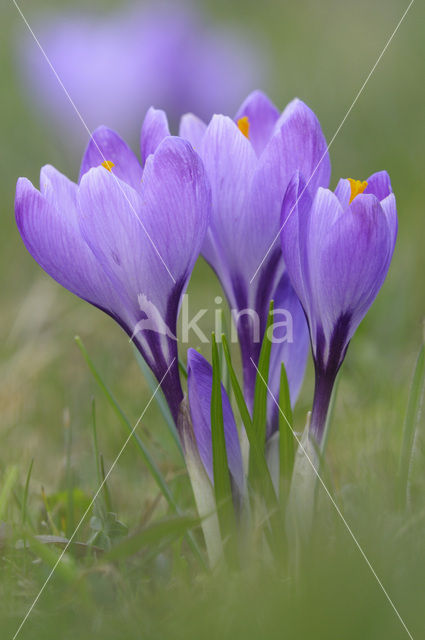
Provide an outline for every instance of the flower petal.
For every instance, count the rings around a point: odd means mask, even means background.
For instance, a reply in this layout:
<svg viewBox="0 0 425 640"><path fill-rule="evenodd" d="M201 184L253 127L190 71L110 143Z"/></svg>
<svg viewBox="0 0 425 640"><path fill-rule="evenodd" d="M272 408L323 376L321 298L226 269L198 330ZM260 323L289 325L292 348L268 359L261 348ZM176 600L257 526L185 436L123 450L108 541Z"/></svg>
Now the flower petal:
<svg viewBox="0 0 425 640"><path fill-rule="evenodd" d="M275 126L274 132L260 159L259 166L256 176L257 192L265 195L263 206L264 211L280 209L284 195L290 180L297 170L304 176L310 191L313 195L319 186L327 187L330 179L330 162L325 138L322 132L320 124L316 116L310 108L300 100L294 99L285 109Z"/></svg>
<svg viewBox="0 0 425 640"><path fill-rule="evenodd" d="M397 236L398 228L398 222L396 206L396 201L395 197L393 193L390 193L386 198L381 201L381 206L385 213L390 231L392 250L394 250L395 245Z"/></svg>
<svg viewBox="0 0 425 640"><path fill-rule="evenodd" d="M291 403L294 407L303 381L310 341L308 327L303 309L291 284L288 274L284 273L274 294L274 326L270 365L269 386L275 399L279 401L281 369L281 363L284 363L289 385ZM268 433L269 437L278 427L278 411L275 403L271 397L268 401Z"/></svg>
<svg viewBox="0 0 425 640"><path fill-rule="evenodd" d="M249 125L249 138L258 156L260 155L268 143L280 114L278 110L263 92L256 90L248 96L239 109L235 119L237 121L241 118L248 117Z"/></svg>
<svg viewBox="0 0 425 640"><path fill-rule="evenodd" d="M373 174L367 179L368 185L364 192L366 194L373 194L381 201L387 197L392 191L391 183L389 175L386 171L381 171Z"/></svg>
<svg viewBox="0 0 425 640"><path fill-rule="evenodd" d="M76 203L77 186L52 167L47 166L42 169L41 176L42 194L25 178L19 178L16 191L15 210L17 225L23 240L30 254L50 276L74 294L111 313L111 302L117 297L101 268L97 263L91 251L80 235L77 218Z"/></svg>
<svg viewBox="0 0 425 640"><path fill-rule="evenodd" d="M344 210L349 206L351 197L351 187L350 183L348 179L340 179L334 192L340 202L341 206Z"/></svg>
<svg viewBox="0 0 425 640"><path fill-rule="evenodd" d="M155 238L158 249L176 281L187 281L202 247L210 219L211 203L211 192L209 182L201 159L188 142L176 137L170 137L163 140L154 154L146 162L141 195L144 202L145 212L144 222L152 238ZM169 274L162 268L158 277L169 280Z"/></svg>
<svg viewBox="0 0 425 640"><path fill-rule="evenodd" d="M274 319L275 327L273 333L274 341L272 346L271 363L270 368L273 372L273 363L284 362L289 382L291 397L291 404L294 405L299 393L304 375L309 344L309 336L307 324L304 312L297 296L290 282L288 274L284 273L274 294ZM279 368L279 380L280 378L280 366Z"/></svg>
<svg viewBox="0 0 425 640"><path fill-rule="evenodd" d="M92 135L83 157L80 173L79 181L92 168L101 166L106 161L114 164L110 171L117 177L139 191L142 178L142 169L138 160L134 153L116 132L103 126L95 130Z"/></svg>
<svg viewBox="0 0 425 640"><path fill-rule="evenodd" d="M141 156L142 164L144 165L148 156L156 151L157 148L164 138L170 136L169 127L167 117L164 111L150 107L146 115L142 126L140 143L141 149Z"/></svg>
<svg viewBox="0 0 425 640"><path fill-rule="evenodd" d="M209 204L209 192L203 168L199 158L191 149L188 143L176 138L166 138L160 145L156 153L147 159L140 194L101 168L93 169L83 177L80 187L80 224L83 236L111 279L126 294L128 307L139 310L138 296L142 294L156 306L164 321L168 323L170 296L178 289L173 316L177 317L178 303L202 244L208 223Z"/></svg>
<svg viewBox="0 0 425 640"><path fill-rule="evenodd" d="M200 456L211 482L213 482L213 464L211 423L212 366L194 349L188 349L188 394L194 434ZM231 406L226 391L221 384L224 430L229 470L240 492L243 493L244 481L243 466L238 434Z"/></svg>
<svg viewBox="0 0 425 640"><path fill-rule="evenodd" d="M189 141L192 145L195 151L199 152L202 142L203 137L207 128L205 122L193 114L188 112L187 114L183 115L180 122L179 136Z"/></svg>
<svg viewBox="0 0 425 640"><path fill-rule="evenodd" d="M310 316L311 298L310 285L306 250L312 198L303 176L296 172L290 182L283 200L281 214L281 241L283 257L288 275L292 285L306 313Z"/></svg>
<svg viewBox="0 0 425 640"><path fill-rule="evenodd" d="M370 194L361 194L354 199L348 210L338 217L333 225L323 225L315 241L319 248L310 254L313 286L317 292L316 303L325 337L328 341L341 317L349 319L349 327L346 340L348 342L376 296L387 274L393 250L393 244L386 216L377 198ZM318 206L316 215L320 215Z"/></svg>
<svg viewBox="0 0 425 640"><path fill-rule="evenodd" d="M224 281L226 277L223 273L223 268L228 272L249 271L248 261L253 259L256 267L258 258L250 254L245 242L245 236L251 231L248 218L253 215L250 210L249 189L256 164L256 157L251 145L232 120L225 116L213 116L203 138L200 153L210 181L212 193L212 213L209 233L212 237L212 246L205 256ZM258 251L261 257L261 245Z"/></svg>

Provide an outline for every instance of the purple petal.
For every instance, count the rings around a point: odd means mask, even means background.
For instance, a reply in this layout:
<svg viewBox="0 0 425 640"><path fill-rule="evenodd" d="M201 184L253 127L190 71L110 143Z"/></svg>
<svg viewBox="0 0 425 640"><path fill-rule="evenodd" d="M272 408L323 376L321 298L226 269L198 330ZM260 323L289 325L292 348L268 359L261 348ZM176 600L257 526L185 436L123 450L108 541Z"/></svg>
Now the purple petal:
<svg viewBox="0 0 425 640"><path fill-rule="evenodd" d="M335 190L335 194L340 202L341 206L344 210L349 207L351 196L351 187L350 183L348 179L340 179L337 186Z"/></svg>
<svg viewBox="0 0 425 640"><path fill-rule="evenodd" d="M283 198L290 180L296 171L300 172L304 177L312 194L320 186L327 187L330 179L330 163L327 145L318 120L312 110L300 100L296 99L288 105L275 125L275 131L260 159L256 180L258 193L264 193L263 204L263 210L280 210Z"/></svg>
<svg viewBox="0 0 425 640"><path fill-rule="evenodd" d="M281 220L281 240L283 257L288 275L292 285L305 311L309 313L311 301L310 283L306 250L312 200L309 190L303 177L297 172L289 183L282 205Z"/></svg>
<svg viewBox="0 0 425 640"><path fill-rule="evenodd" d="M49 165L42 169L40 181L42 189L42 194L25 178L20 178L17 184L15 206L17 226L28 251L46 272L54 279L76 295L111 313L111 305L117 297L89 248L80 236L77 219L76 198L77 186Z"/></svg>
<svg viewBox="0 0 425 640"><path fill-rule="evenodd" d="M291 405L295 405L304 377L310 342L308 326L303 309L286 273L281 278L274 296L274 324L273 339L270 362L269 385L275 399L279 401L281 369L281 363L284 363L289 385ZM278 410L275 402L270 398L268 402L268 435L278 428Z"/></svg>
<svg viewBox="0 0 425 640"><path fill-rule="evenodd" d="M376 296L387 274L393 250L393 243L386 216L376 196L361 194L354 199L347 211L337 218L334 224L316 226L317 232L315 239L310 240L318 248L310 253L312 285L317 292L316 305L325 337L329 339L342 316L350 318L347 342L351 337Z"/></svg>
<svg viewBox="0 0 425 640"><path fill-rule="evenodd" d="M151 107L148 111L146 115L142 126L140 143L142 164L144 165L148 156L156 151L157 148L164 138L170 136L168 121L165 112Z"/></svg>
<svg viewBox="0 0 425 640"><path fill-rule="evenodd" d="M251 145L232 120L225 116L214 116L205 133L202 143L200 153L210 181L212 193L212 212L210 234L212 241L206 257L216 271L225 279L222 273L223 266L227 271L250 271L249 263L250 259L256 267L262 256L260 247L257 251L258 256L252 257L250 249L246 244L246 237L250 235L251 229L250 224L254 217L249 200L249 189L256 166L256 157ZM254 246L254 237L250 243ZM257 241L261 240L257 234Z"/></svg>
<svg viewBox="0 0 425 640"><path fill-rule="evenodd" d="M171 295L177 286L182 293L202 244L208 223L209 203L209 192L202 164L188 144L176 138L167 138L147 160L140 195L123 182L117 180L103 168L93 169L83 177L80 187L80 225L83 236L113 282L126 295L128 307L137 312L139 308L138 295L142 294L155 305L165 322L169 314L168 304ZM177 305L173 315L177 318Z"/></svg>
<svg viewBox="0 0 425 640"><path fill-rule="evenodd" d="M390 232L392 249L393 251L395 246L397 236L398 228L398 222L396 206L396 201L395 197L393 193L392 193L381 201L381 206L386 216Z"/></svg>
<svg viewBox="0 0 425 640"><path fill-rule="evenodd" d="M83 157L80 173L79 181L92 168L101 166L106 161L114 164L111 170L114 176L125 182L139 191L142 178L142 169L136 156L133 152L117 133L103 126L96 129L93 133ZM108 170L103 167L104 172Z"/></svg>
<svg viewBox="0 0 425 640"><path fill-rule="evenodd" d="M248 117L249 125L249 138L258 156L260 155L268 143L280 114L278 110L264 93L258 90L251 93L242 104L235 118L236 121L244 117Z"/></svg>
<svg viewBox="0 0 425 640"><path fill-rule="evenodd" d="M381 171L371 175L369 178L367 178L368 185L364 192L366 194L372 194L376 196L380 201L384 200L388 195L392 193L392 189L389 174L385 171Z"/></svg>
<svg viewBox="0 0 425 640"><path fill-rule="evenodd" d="M179 132L179 136L189 141L195 150L199 152L207 126L201 119L191 113L187 113L181 118Z"/></svg>
<svg viewBox="0 0 425 640"><path fill-rule="evenodd" d="M176 281L188 279L201 249L210 220L211 204L211 190L202 161L192 148L188 142L176 137L170 137L163 140L154 155L150 156L146 162L141 194L146 208L146 217L144 221L152 238L156 239L158 249ZM162 268L162 279L166 274Z"/></svg>
<svg viewBox="0 0 425 640"><path fill-rule="evenodd" d="M274 296L274 327L270 370L279 369L278 377L280 382L280 362L284 362L289 384L292 406L294 406L299 393L304 376L309 344L309 337L308 328L304 312L297 296L291 284L287 273L283 274ZM279 389L279 384L274 388Z"/></svg>
<svg viewBox="0 0 425 640"><path fill-rule="evenodd" d="M212 381L212 367L200 354L193 349L188 350L188 394L194 432L200 456L211 482L213 482L213 460L211 434L211 403ZM244 483L244 476L242 458L237 430L231 406L226 391L221 384L224 430L229 469L236 484L242 494Z"/></svg>

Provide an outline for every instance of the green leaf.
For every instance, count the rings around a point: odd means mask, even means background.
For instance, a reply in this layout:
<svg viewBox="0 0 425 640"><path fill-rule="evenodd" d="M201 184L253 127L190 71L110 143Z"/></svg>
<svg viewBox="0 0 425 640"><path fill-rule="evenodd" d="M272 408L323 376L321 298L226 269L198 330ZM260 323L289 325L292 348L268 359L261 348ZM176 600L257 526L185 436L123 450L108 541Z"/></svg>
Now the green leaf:
<svg viewBox="0 0 425 640"><path fill-rule="evenodd" d="M406 414L404 423L402 444L400 457L398 478L400 507L405 507L407 502L409 478L415 438L415 433L419 419L421 408L425 384L425 346L422 345L417 358L416 364L411 386Z"/></svg>
<svg viewBox="0 0 425 640"><path fill-rule="evenodd" d="M69 538L71 536L75 526L73 495L74 486L73 488L73 476L71 460L72 446L72 424L70 418L69 410L65 409L63 418L66 455L66 477L67 499L67 511L65 520L66 526L66 534Z"/></svg>
<svg viewBox="0 0 425 640"><path fill-rule="evenodd" d="M220 339L217 338L217 344L219 356L221 373L221 380L230 400L231 394L231 386L229 372L224 354L223 338L225 338L227 331L227 325L226 316L223 309L215 311L219 315L216 318L216 324L219 320L219 326L223 328L223 333L220 333Z"/></svg>
<svg viewBox="0 0 425 640"><path fill-rule="evenodd" d="M281 370L281 374L279 400L279 461L280 479L279 494L281 505L285 505L289 491L294 464L296 445L296 441L293 432L293 416L290 400L289 385L284 364L282 361Z"/></svg>
<svg viewBox="0 0 425 640"><path fill-rule="evenodd" d="M105 556L105 560L110 561L123 560L137 553L144 547L154 545L159 547L164 540L168 540L173 541L188 534L190 530L200 525L200 519L187 516L174 516L157 522L143 529L139 532L127 538L113 547Z"/></svg>
<svg viewBox="0 0 425 640"><path fill-rule="evenodd" d="M272 323L273 319L273 301L271 301L268 318L260 354L257 371L254 395L253 416L253 425L259 447L263 448L265 445L267 416L267 407L269 368L272 343L268 335L268 330ZM255 362L251 364L255 367Z"/></svg>
<svg viewBox="0 0 425 640"><path fill-rule="evenodd" d="M92 361L87 351L78 335L75 340L93 376L103 393L105 397L120 421L127 430L132 433L132 437L145 463L167 502L175 513L179 513L179 507L161 472L140 437L134 432L131 424L113 395L104 382ZM197 556L201 563L206 568L205 560L194 538L189 533L188 543Z"/></svg>
<svg viewBox="0 0 425 640"><path fill-rule="evenodd" d="M178 360L178 364L180 372L187 381L188 375L187 369L182 359L179 356ZM169 415L171 416L171 414L169 411ZM165 402L165 397L164 400Z"/></svg>
<svg viewBox="0 0 425 640"><path fill-rule="evenodd" d="M90 527L93 532L88 544L95 544L99 546L99 548L109 550L112 546L113 541L122 538L128 534L128 527L118 519L116 514L112 512L108 512L103 515L95 515L90 518Z"/></svg>
<svg viewBox="0 0 425 640"><path fill-rule="evenodd" d="M228 536L232 537L235 527L235 517L233 505L231 484L225 440L222 401L222 390L220 376L220 363L217 345L215 335L212 333L212 367L213 371L211 405L211 428L213 463L214 489L222 538L224 543Z"/></svg>
<svg viewBox="0 0 425 640"><path fill-rule="evenodd" d="M104 497L105 505L107 512L112 512L113 510L111 497L108 485L106 481L106 477L104 465L104 458L102 453L99 454L100 460L101 482L103 485L102 489Z"/></svg>
<svg viewBox="0 0 425 640"><path fill-rule="evenodd" d="M222 339L223 351L226 362L231 384L240 415L248 435L248 431L252 435L252 420L236 375L231 360L230 352L226 336L223 333L221 337Z"/></svg>
<svg viewBox="0 0 425 640"><path fill-rule="evenodd" d="M254 431L252 420L248 409L238 380L233 367L227 340L225 336L222 336L223 352L225 357L233 391L238 408L247 436L250 446L251 465L255 476L267 502L274 508L277 506L277 500L265 455L265 449L259 447Z"/></svg>
<svg viewBox="0 0 425 640"><path fill-rule="evenodd" d="M22 502L22 518L21 522L23 527L25 526L27 519L27 510L28 502L29 488L32 471L33 467L34 459L31 459L30 465L27 474Z"/></svg>
<svg viewBox="0 0 425 640"><path fill-rule="evenodd" d="M44 564L63 581L67 583L73 583L77 586L79 581L77 580L78 576L78 568L71 554L71 544L67 551L64 555L62 551L54 548L55 540L62 541L62 546L66 545L68 539L57 536L44 536L45 539L51 542L51 545L47 542L43 541L43 537L39 536L33 536L28 539L29 548L44 562Z"/></svg>

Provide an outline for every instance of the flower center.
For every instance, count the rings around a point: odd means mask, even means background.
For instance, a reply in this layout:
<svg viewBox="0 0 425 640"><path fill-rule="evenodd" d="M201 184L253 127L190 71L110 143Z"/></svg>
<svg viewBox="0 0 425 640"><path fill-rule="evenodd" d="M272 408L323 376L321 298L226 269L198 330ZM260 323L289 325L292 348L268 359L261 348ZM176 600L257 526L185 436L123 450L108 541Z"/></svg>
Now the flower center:
<svg viewBox="0 0 425 640"><path fill-rule="evenodd" d="M245 137L249 139L249 131L250 125L249 120L247 116L244 116L237 121L237 125L239 129L243 134Z"/></svg>
<svg viewBox="0 0 425 640"><path fill-rule="evenodd" d="M106 169L111 172L113 167L116 165L111 161L105 160L105 161L101 163L101 167L102 166Z"/></svg>
<svg viewBox="0 0 425 640"><path fill-rule="evenodd" d="M355 179L348 178L349 184L350 182L351 192L350 199L349 203L351 204L355 197L360 194L364 192L368 185L367 181L353 180Z"/></svg>

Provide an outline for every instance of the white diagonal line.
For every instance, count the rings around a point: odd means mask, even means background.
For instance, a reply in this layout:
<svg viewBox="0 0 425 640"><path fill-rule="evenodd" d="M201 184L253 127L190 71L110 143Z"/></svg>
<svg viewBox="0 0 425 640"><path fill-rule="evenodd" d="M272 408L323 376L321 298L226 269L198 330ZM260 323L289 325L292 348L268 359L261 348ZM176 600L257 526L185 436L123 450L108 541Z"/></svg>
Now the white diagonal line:
<svg viewBox="0 0 425 640"><path fill-rule="evenodd" d="M273 401L276 405L280 413L286 422L299 447L307 459L312 468L314 473L324 490L355 544L367 565L377 582L406 632L411 640L414 640L404 621L391 598L374 569L360 544L327 487L321 476L317 470L315 465L297 434L292 428L290 423L281 408L275 397L251 356L251 361L263 383L266 387Z"/></svg>
<svg viewBox="0 0 425 640"><path fill-rule="evenodd" d="M326 156L330 148L348 117L357 102L365 87L375 70L401 25L412 5L415 0L410 0L410 2L400 19L398 23L366 78L345 115L331 139L325 151L319 160L313 171L289 213L269 247L251 279L250 282L251 285L256 276L280 235L282 231L310 182L316 173L323 160Z"/></svg>
<svg viewBox="0 0 425 640"><path fill-rule="evenodd" d="M109 161L104 155L89 129L85 121L59 76L49 58L17 3L16 0L12 0L12 1L19 13L31 34L65 94L70 103L87 132L94 143L104 162ZM173 282L176 284L176 280L170 271L167 265L142 221L139 217L118 179L111 171L117 185L127 201L133 214L148 238L153 248L158 256Z"/></svg>
<svg viewBox="0 0 425 640"><path fill-rule="evenodd" d="M45 589L47 585L76 535L81 525L90 511L99 494L109 477L130 440L133 436L139 424L154 398L175 361L175 356L155 389L147 404L123 445L93 497L90 503L82 516L75 529L51 570L37 595L33 601L17 630L13 636L12 640L16 640L17 637L34 608Z"/></svg>

